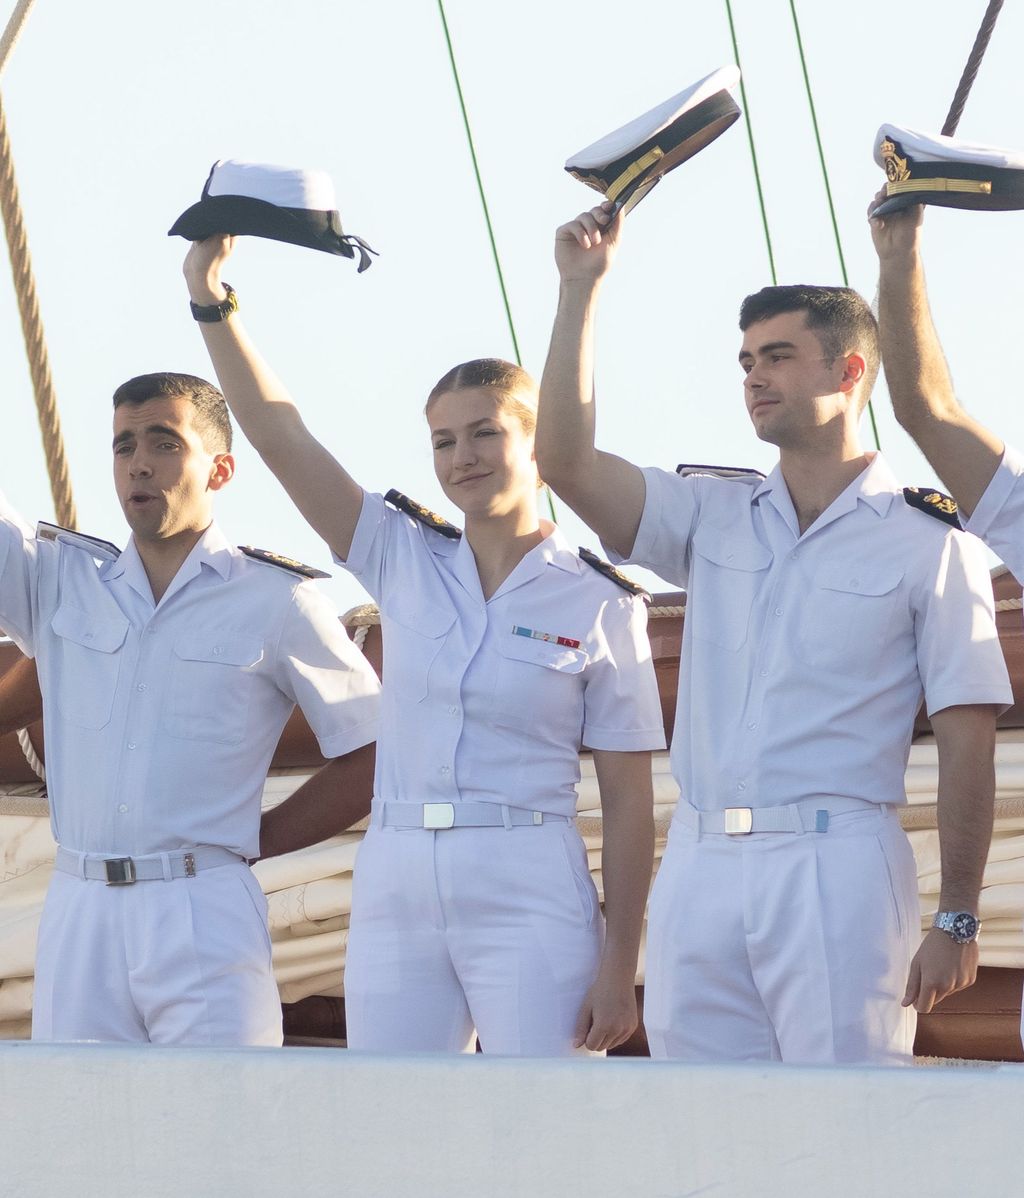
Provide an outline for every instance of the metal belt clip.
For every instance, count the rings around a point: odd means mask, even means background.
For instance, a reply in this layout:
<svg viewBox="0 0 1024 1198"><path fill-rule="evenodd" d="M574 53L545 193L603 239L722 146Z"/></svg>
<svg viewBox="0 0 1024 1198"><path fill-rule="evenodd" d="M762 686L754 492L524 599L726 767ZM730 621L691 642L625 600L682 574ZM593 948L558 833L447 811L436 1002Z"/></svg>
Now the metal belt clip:
<svg viewBox="0 0 1024 1198"><path fill-rule="evenodd" d="M424 829L437 830L449 829L455 826L455 809L453 803L425 803L422 808Z"/></svg>
<svg viewBox="0 0 1024 1198"><path fill-rule="evenodd" d="M728 835L744 835L752 833L752 809L748 807L740 808L725 808L724 813L724 832Z"/></svg>
<svg viewBox="0 0 1024 1198"><path fill-rule="evenodd" d="M186 852L183 857L183 864L186 877L190 878L195 877L197 872L195 858L194 854L190 852Z"/></svg>
<svg viewBox="0 0 1024 1198"><path fill-rule="evenodd" d="M112 886L128 885L136 882L136 873L134 861L129 857L124 858L104 859L104 865L107 885Z"/></svg>

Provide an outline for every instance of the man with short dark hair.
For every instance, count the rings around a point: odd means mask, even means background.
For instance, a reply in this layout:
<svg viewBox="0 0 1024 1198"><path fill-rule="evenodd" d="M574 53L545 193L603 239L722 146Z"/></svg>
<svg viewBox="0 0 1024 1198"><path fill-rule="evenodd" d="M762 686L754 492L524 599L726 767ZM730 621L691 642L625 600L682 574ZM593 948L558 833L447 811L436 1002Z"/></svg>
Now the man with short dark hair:
<svg viewBox="0 0 1024 1198"><path fill-rule="evenodd" d="M108 543L43 524L33 537L0 497L0 625L37 663L43 697L51 823L59 848L38 938L32 1038L273 1045L281 1042L281 1013L271 965L265 901L246 861L261 852L260 798L273 751L295 703L301 706L330 764L277 809L262 830L263 852L287 851L337 832L369 811L379 683L300 563L231 546L213 521L213 498L234 476L230 428L225 402L215 387L191 375L153 374L132 379L114 393L114 486L133 535L123 553Z"/></svg>
<svg viewBox="0 0 1024 1198"><path fill-rule="evenodd" d="M864 300L846 288L769 287L743 302L740 353L747 413L758 437L779 447L781 461L769 476L711 468L642 469L594 447L593 332L598 292L618 246L623 222L604 204L558 230L555 247L562 287L540 399L536 452L541 476L599 534L615 560L641 563L688 592L671 763L681 795L650 903L645 1021L653 1054L692 1060L780 1060L794 1062L899 1062L912 1052L913 1014L974 980L977 927L931 931L917 947L920 923L913 856L897 816L915 716L923 693L940 751L939 809L944 905L964 916L975 911L992 826L994 712L1012 700L994 624L991 589L980 547L901 489L881 456L863 451L857 427L878 367L877 329Z"/></svg>

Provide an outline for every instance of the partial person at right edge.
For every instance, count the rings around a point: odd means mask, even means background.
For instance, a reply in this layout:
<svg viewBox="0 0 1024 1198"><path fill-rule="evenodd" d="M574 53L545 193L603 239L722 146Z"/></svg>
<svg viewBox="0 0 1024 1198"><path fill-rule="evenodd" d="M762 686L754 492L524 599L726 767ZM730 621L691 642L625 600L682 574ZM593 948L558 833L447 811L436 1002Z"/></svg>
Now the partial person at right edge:
<svg viewBox="0 0 1024 1198"><path fill-rule="evenodd" d="M779 447L780 463L766 479L643 469L595 447L593 360L597 296L620 242L623 220L603 204L557 230L555 251L562 286L541 393L537 441L538 468L552 487L601 537L615 559L645 565L688 592L671 764L682 794L650 901L645 1022L654 1055L691 1060L776 1060L804 1063L907 1061L913 1045L914 1015L975 980L975 938L933 928L918 946L920 922L914 859L897 817L915 716L923 693L938 743L942 909L974 916L991 834L995 711L1012 699L996 631L988 572L977 542L913 504L882 459L861 447L858 427L878 366L877 327L864 299L845 288L776 286L747 297L741 308L743 395L756 436Z"/></svg>
<svg viewBox="0 0 1024 1198"><path fill-rule="evenodd" d="M924 206L915 205L877 217L872 214L887 197L884 188L875 196L869 208L871 232L879 260L879 324L883 367L897 421L912 437L957 501L964 528L982 539L1004 561L1018 581L1024 580L1024 457L964 411L956 397L948 366L932 319L925 281L921 248Z"/></svg>

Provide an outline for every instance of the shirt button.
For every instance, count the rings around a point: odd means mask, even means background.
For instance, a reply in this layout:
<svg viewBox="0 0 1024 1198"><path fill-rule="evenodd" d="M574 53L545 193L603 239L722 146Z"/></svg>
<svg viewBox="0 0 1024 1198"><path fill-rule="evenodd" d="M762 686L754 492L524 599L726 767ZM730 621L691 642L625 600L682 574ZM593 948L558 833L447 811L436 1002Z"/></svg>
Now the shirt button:
<svg viewBox="0 0 1024 1198"><path fill-rule="evenodd" d="M128 750L135 750L137 746L135 742L129 742L127 746Z"/></svg>
<svg viewBox="0 0 1024 1198"><path fill-rule="evenodd" d="M737 789L740 791L744 791L746 788L746 783L742 781L737 784Z"/></svg>
<svg viewBox="0 0 1024 1198"><path fill-rule="evenodd" d="M84 635L84 639L89 640L93 639L94 634L90 632L86 632Z"/></svg>
<svg viewBox="0 0 1024 1198"><path fill-rule="evenodd" d="M129 809L127 805L122 803L118 808L119 813L123 814L127 813Z"/></svg>
<svg viewBox="0 0 1024 1198"><path fill-rule="evenodd" d="M440 767L439 771L442 776L446 776L450 773L450 769L447 765Z"/></svg>
<svg viewBox="0 0 1024 1198"><path fill-rule="evenodd" d="M774 616L779 617L783 614L783 610L777 607L774 611Z"/></svg>
<svg viewBox="0 0 1024 1198"><path fill-rule="evenodd" d="M448 708L448 714L453 716L458 714L459 708L455 705L450 705Z"/></svg>
<svg viewBox="0 0 1024 1198"><path fill-rule="evenodd" d="M147 684L140 682L137 686L137 690L140 692L144 692L148 689Z"/></svg>
<svg viewBox="0 0 1024 1198"><path fill-rule="evenodd" d="M850 584L848 585L854 586L858 586L860 581L858 577L854 577L850 579Z"/></svg>
<svg viewBox="0 0 1024 1198"><path fill-rule="evenodd" d="M799 556L798 551L793 551L790 555L790 560L797 560Z"/></svg>
<svg viewBox="0 0 1024 1198"><path fill-rule="evenodd" d="M748 730L756 730L757 726L756 722L750 722L746 725Z"/></svg>
<svg viewBox="0 0 1024 1198"><path fill-rule="evenodd" d="M760 676L763 677L767 677L769 672L767 669L761 669L760 672Z"/></svg>
<svg viewBox="0 0 1024 1198"><path fill-rule="evenodd" d="M212 651L214 655L221 655L223 651L222 646L215 646Z"/></svg>

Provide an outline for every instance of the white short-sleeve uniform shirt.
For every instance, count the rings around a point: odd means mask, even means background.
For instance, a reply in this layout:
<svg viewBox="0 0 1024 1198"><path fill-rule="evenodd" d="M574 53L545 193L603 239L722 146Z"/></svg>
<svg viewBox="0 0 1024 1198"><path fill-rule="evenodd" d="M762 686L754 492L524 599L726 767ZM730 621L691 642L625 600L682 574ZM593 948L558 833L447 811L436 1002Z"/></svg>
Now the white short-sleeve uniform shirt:
<svg viewBox="0 0 1024 1198"><path fill-rule="evenodd" d="M688 590L672 754L673 771L685 799L700 809L771 806L836 795L886 804L905 802L903 779L916 712L923 695L929 714L957 704L1009 705L1012 695L995 627L990 580L980 544L958 530L910 506L880 454L802 535L779 467L762 481L752 476L737 480L647 469L645 510L630 559Z"/></svg>
<svg viewBox="0 0 1024 1198"><path fill-rule="evenodd" d="M384 650L384 675L375 793L377 800L411 802L491 802L571 817L575 811L579 748L637 751L664 747L664 736L643 601L581 561L554 526L541 544L528 552L489 601L484 600L473 553L466 538L453 539L388 506L380 494L366 493L346 566L366 587L380 607Z"/></svg>
<svg viewBox="0 0 1024 1198"><path fill-rule="evenodd" d="M259 854L260 801L267 770L284 726L296 703L302 708L326 757L340 756L372 741L376 734L380 686L370 666L349 639L331 604L312 583L292 572L250 558L229 544L215 524L206 530L157 605L133 541L120 555L72 534L37 540L0 500L0 625L38 665L47 733L47 777L55 839L78 852L136 856L202 845L221 846L247 858Z"/></svg>

